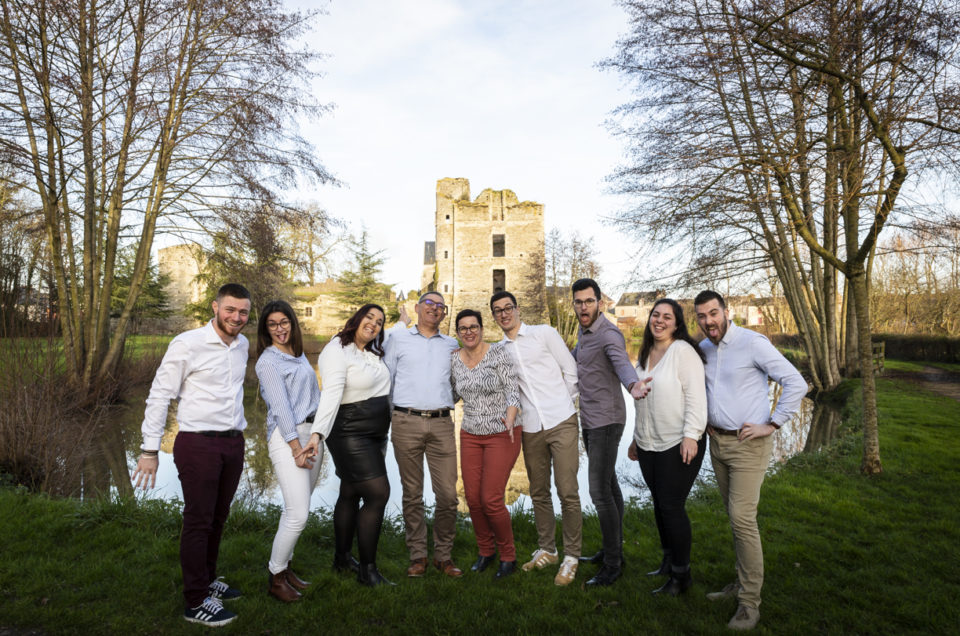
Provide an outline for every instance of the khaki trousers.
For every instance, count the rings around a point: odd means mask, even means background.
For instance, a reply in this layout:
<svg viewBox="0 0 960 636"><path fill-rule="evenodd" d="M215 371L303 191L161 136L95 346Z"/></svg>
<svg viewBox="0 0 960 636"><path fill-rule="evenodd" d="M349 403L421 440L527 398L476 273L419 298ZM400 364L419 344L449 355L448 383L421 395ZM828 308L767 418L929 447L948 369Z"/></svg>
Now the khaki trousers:
<svg viewBox="0 0 960 636"><path fill-rule="evenodd" d="M718 486L729 516L735 547L737 576L740 587L738 598L739 604L758 609L760 604L764 572L762 545L757 522L757 510L762 484L771 455L773 443L773 435L741 442L733 435L712 435L710 439L711 458Z"/></svg>
<svg viewBox="0 0 960 636"><path fill-rule="evenodd" d="M577 475L579 464L579 429L577 415L573 414L554 428L533 433L523 432L523 454L530 483L530 493L538 535L538 548L552 552L556 552L556 523L550 486L551 466L554 472L554 478L561 507L561 515L564 555L578 558L581 554L582 520Z"/></svg>
<svg viewBox="0 0 960 636"><path fill-rule="evenodd" d="M391 437L402 483L402 504L407 546L411 560L428 557L427 526L425 517L423 497L424 479L424 455L427 459L435 501L433 536L434 546L434 558L442 562L451 559L456 529L457 503L457 455L453 420L449 417L430 418L393 411L392 418Z"/></svg>

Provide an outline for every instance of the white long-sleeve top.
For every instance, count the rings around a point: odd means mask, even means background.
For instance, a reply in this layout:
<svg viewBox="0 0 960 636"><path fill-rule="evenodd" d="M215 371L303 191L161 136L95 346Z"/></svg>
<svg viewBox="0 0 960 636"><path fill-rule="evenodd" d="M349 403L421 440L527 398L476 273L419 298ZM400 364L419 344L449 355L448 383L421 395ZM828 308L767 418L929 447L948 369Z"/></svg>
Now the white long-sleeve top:
<svg viewBox="0 0 960 636"><path fill-rule="evenodd" d="M707 427L707 405L704 364L691 345L681 340L676 340L668 348L652 372L638 363L637 368L641 378L652 377L651 390L645 398L635 401L636 414L634 439L638 447L644 450L657 452L669 449L680 443L685 436L698 441Z"/></svg>
<svg viewBox="0 0 960 636"><path fill-rule="evenodd" d="M170 400L180 400L176 414L180 432L245 430L246 425L243 408L243 384L249 353L249 343L243 335L238 335L228 346L215 331L211 321L202 327L179 334L170 344L157 371L148 396L142 426L143 450L159 450Z"/></svg>
<svg viewBox="0 0 960 636"><path fill-rule="evenodd" d="M390 391L390 373L383 361L374 353L359 349L353 343L343 347L339 337L334 337L324 348L318 359L318 368L321 378L321 397L311 432L320 434L321 439L326 439L331 431L340 405L358 402L374 397L388 395Z"/></svg>

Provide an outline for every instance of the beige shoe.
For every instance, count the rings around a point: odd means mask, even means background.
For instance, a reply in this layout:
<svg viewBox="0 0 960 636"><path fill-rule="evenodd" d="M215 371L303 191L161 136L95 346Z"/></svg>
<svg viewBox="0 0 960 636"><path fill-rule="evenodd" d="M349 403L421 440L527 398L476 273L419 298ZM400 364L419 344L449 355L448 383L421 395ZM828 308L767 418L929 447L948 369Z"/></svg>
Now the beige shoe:
<svg viewBox="0 0 960 636"><path fill-rule="evenodd" d="M538 549L532 553L532 559L529 561L523 564L521 569L524 571L530 571L534 569L542 569L548 565L557 564L559 561L558 552L550 552L540 549Z"/></svg>
<svg viewBox="0 0 960 636"><path fill-rule="evenodd" d="M576 575L578 567L578 558L570 556L565 556L554 581L557 586L565 586L572 582Z"/></svg>
<svg viewBox="0 0 960 636"><path fill-rule="evenodd" d="M727 624L728 628L735 630L750 630L756 627L760 617L760 614L758 609L740 605L737 611Z"/></svg>
<svg viewBox="0 0 960 636"><path fill-rule="evenodd" d="M717 601L729 598L735 598L741 589L739 583L736 581L727 585L719 591L705 594L707 599L713 601Z"/></svg>

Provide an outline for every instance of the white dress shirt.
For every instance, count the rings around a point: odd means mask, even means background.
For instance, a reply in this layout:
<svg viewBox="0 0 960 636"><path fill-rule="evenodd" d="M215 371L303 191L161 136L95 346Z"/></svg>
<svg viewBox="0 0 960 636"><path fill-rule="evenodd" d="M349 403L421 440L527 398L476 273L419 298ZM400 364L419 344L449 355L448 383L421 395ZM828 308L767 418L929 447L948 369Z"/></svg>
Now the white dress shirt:
<svg viewBox="0 0 960 636"><path fill-rule="evenodd" d="M358 349L354 343L342 347L340 337L334 337L324 348L318 359L318 368L321 378L321 390L320 403L310 432L320 434L322 440L327 438L334 424L340 405L358 402L374 397L388 395L390 391L390 377L389 370L379 356L369 351Z"/></svg>
<svg viewBox="0 0 960 636"><path fill-rule="evenodd" d="M171 342L156 373L147 399L142 428L144 450L159 450L170 400L180 400L176 414L180 432L245 430L246 425L243 408L243 383L249 355L249 343L243 335L239 335L227 346L215 331L211 321L202 327L179 334Z"/></svg>
<svg viewBox="0 0 960 636"><path fill-rule="evenodd" d="M518 379L521 393L522 417L522 427L524 432L532 433L553 428L576 412L575 402L579 394L576 362L557 330L548 325L528 325L522 322L514 341L505 336L502 341L518 367Z"/></svg>
<svg viewBox="0 0 960 636"><path fill-rule="evenodd" d="M652 371L645 366L637 365L641 377L652 377L651 390L644 399L635 400L636 419L634 439L638 447L644 450L658 452L670 449L680 443L685 436L698 442L705 430L707 422L707 405L704 363L690 344L682 340L675 340L669 347Z"/></svg>

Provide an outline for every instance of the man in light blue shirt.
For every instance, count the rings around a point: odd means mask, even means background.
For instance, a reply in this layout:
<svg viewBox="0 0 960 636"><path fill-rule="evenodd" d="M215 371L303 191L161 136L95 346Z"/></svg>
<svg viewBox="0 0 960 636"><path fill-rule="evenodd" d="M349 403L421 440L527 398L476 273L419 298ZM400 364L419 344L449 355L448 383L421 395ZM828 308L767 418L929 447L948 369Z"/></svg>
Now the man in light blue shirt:
<svg viewBox="0 0 960 636"><path fill-rule="evenodd" d="M708 289L697 295L694 302L698 326L707 338L699 344L706 357L706 387L711 458L718 486L729 515L735 546L737 579L719 591L706 595L711 601L737 596L738 610L728 624L731 629L747 630L755 627L759 619L760 594L763 581L763 553L756 516L761 488L772 450L772 434L795 415L808 388L806 382L793 365L778 352L764 335L733 325L722 295ZM770 411L768 377L784 387L772 416Z"/></svg>
<svg viewBox="0 0 960 636"><path fill-rule="evenodd" d="M425 518L423 497L425 456L429 468L435 499L434 528L434 566L446 576L459 577L462 573L451 560L456 528L457 500L457 452L451 410L453 406L453 391L450 383L451 353L459 347L456 339L439 333L439 325L445 316L447 308L440 293L428 292L421 296L415 308L418 318L417 325L408 329L393 328L385 344L384 361L391 373L393 408L391 438L402 484L402 503L407 545L411 562L407 572L409 577L421 577L426 573L428 561L427 527Z"/></svg>

